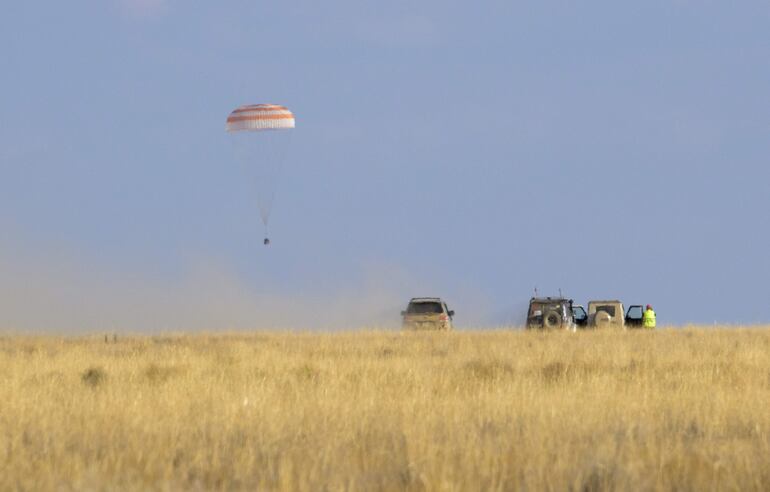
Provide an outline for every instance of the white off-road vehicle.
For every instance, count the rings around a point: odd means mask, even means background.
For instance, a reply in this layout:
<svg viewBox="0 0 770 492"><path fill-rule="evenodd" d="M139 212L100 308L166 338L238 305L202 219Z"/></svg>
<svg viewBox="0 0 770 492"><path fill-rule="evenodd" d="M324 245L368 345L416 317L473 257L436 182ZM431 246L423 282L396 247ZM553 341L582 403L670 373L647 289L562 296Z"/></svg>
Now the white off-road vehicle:
<svg viewBox="0 0 770 492"><path fill-rule="evenodd" d="M632 328L638 328L642 326L643 305L633 305L628 308L628 311L624 311L624 307L622 302L618 300L593 300L588 302L588 326L591 328L617 328L621 329Z"/></svg>

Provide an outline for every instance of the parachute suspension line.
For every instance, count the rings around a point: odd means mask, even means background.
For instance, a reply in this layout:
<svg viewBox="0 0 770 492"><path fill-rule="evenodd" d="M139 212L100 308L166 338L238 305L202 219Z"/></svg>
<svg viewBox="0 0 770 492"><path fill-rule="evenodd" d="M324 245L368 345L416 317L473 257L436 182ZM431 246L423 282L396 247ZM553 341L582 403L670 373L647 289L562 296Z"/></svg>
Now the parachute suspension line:
<svg viewBox="0 0 770 492"><path fill-rule="evenodd" d="M268 186L260 192L262 201L259 205L261 218L265 226L266 231L267 229L276 196L277 181L279 181L285 159L292 141L293 135L293 131L279 131L277 136L275 128L264 132L269 136L276 140L279 134L282 141L272 143L270 151L263 152L263 157L266 162L261 168L266 172L260 177L267 182ZM292 114L291 124L293 129L294 122Z"/></svg>

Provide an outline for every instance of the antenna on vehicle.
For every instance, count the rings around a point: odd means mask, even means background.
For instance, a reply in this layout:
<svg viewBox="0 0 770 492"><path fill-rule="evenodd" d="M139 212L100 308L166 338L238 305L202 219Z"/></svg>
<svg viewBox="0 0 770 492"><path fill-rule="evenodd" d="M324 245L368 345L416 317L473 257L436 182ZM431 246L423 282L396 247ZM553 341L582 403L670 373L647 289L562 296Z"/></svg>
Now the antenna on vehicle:
<svg viewBox="0 0 770 492"><path fill-rule="evenodd" d="M538 297L538 290L536 286L535 285L534 291L535 297Z"/></svg>
<svg viewBox="0 0 770 492"><path fill-rule="evenodd" d="M563 297L561 288L558 289L559 293L559 296L560 298Z"/></svg>

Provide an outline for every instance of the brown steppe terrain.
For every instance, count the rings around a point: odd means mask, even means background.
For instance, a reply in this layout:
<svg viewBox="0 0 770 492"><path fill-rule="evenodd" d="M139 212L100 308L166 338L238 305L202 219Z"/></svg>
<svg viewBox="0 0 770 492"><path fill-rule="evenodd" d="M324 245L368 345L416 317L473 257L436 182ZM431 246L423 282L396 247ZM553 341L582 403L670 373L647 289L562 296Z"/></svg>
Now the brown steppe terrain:
<svg viewBox="0 0 770 492"><path fill-rule="evenodd" d="M112 337L7 336L0 338L0 490L521 490L590 491L613 490L770 491L770 328L690 328L640 332L535 333L505 330L410 333L365 330L334 333L269 332Z"/></svg>

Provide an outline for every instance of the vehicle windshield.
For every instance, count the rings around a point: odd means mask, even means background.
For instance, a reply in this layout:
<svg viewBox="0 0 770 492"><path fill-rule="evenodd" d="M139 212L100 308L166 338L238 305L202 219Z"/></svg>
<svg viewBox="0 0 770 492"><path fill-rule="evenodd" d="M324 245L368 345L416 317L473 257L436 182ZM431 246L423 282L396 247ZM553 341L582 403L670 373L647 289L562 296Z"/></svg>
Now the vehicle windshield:
<svg viewBox="0 0 770 492"><path fill-rule="evenodd" d="M407 311L407 314L438 314L443 313L443 308L440 302L414 302L409 304Z"/></svg>

